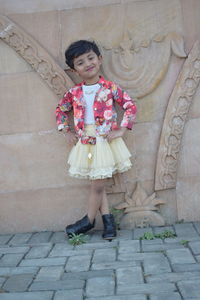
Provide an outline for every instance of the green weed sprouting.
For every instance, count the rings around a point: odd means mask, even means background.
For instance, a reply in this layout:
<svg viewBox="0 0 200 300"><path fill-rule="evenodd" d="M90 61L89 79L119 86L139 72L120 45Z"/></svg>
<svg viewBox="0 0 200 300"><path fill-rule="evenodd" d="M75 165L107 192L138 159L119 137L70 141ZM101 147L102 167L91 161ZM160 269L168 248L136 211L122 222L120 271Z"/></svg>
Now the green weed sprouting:
<svg viewBox="0 0 200 300"><path fill-rule="evenodd" d="M87 242L88 236L83 234L84 233L76 234L72 233L71 237L69 238L69 242L70 244L75 246L78 245L82 244Z"/></svg>
<svg viewBox="0 0 200 300"><path fill-rule="evenodd" d="M140 240L152 240L156 238L164 239L167 238L175 238L176 236L177 235L173 232L169 230L166 230L161 233L155 234L154 234L150 232L146 232L143 234L144 235L140 237Z"/></svg>

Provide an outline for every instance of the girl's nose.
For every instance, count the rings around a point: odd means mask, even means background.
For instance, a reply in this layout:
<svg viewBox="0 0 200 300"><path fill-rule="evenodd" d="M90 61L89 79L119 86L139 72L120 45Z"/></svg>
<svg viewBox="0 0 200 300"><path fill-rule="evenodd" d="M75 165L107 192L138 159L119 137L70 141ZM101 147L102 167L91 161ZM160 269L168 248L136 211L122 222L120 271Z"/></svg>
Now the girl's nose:
<svg viewBox="0 0 200 300"><path fill-rule="evenodd" d="M90 66L91 62L88 60L85 61L85 65L86 67Z"/></svg>

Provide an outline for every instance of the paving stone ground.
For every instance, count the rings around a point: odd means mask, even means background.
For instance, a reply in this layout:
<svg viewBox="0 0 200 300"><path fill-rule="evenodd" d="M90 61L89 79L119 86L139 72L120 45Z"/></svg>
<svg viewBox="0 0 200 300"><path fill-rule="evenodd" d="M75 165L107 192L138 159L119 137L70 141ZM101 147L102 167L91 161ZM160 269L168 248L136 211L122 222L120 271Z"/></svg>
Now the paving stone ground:
<svg viewBox="0 0 200 300"><path fill-rule="evenodd" d="M171 226L161 227L138 228L133 230L120 230L116 239L111 242L102 240L100 231L94 231L88 234L88 240L85 244L74 246L69 243L63 232L49 232L23 233L0 235L0 300L129 300L200 300L200 222L176 224ZM166 229L176 234L176 238L171 238L146 240L140 239L146 231L154 234L163 233Z"/></svg>

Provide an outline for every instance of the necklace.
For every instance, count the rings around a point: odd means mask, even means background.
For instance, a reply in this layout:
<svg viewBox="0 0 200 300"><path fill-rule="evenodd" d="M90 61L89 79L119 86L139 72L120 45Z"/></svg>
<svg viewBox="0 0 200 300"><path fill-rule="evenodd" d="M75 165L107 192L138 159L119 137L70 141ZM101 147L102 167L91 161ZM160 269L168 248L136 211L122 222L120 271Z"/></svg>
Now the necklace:
<svg viewBox="0 0 200 300"><path fill-rule="evenodd" d="M92 85L87 85L89 86L85 85L83 86L84 92L86 95L91 95L95 93L96 93L99 88L99 84L96 84Z"/></svg>

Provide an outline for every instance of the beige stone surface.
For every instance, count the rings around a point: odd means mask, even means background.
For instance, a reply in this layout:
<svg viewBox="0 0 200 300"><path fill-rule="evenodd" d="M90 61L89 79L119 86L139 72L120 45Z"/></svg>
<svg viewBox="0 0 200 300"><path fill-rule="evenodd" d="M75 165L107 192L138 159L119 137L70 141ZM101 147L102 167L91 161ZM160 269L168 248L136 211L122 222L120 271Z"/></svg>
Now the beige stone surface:
<svg viewBox="0 0 200 300"><path fill-rule="evenodd" d="M55 110L58 100L54 93L48 88L45 82L41 79L37 73L33 72L23 72L10 75L11 76L5 75L0 76L0 88L1 92L0 97L1 104L0 117L0 134L7 134L23 132L29 132L43 130L49 130L56 128L55 123Z"/></svg>
<svg viewBox="0 0 200 300"><path fill-rule="evenodd" d="M63 230L66 225L82 217L86 210L86 204L88 189L86 185L80 183L80 187L78 190L75 180L73 185L71 182L71 188L67 187L56 187L24 191L5 193L1 193L0 201L1 213L1 233L20 232L30 232L44 230Z"/></svg>
<svg viewBox="0 0 200 300"><path fill-rule="evenodd" d="M184 60L177 57L173 55L171 58L168 71L167 72L165 77L157 88L153 92L137 101L138 112L137 119L137 123L150 122L162 122L170 96L178 75L181 69Z"/></svg>
<svg viewBox="0 0 200 300"><path fill-rule="evenodd" d="M184 134L182 142L181 150L179 160L178 175L177 173L178 178L178 182L180 178L187 178L187 176L191 177L196 176L200 176L200 167L199 169L200 163L200 131L198 130L200 127L200 118L198 119L193 119L189 120L185 126Z"/></svg>
<svg viewBox="0 0 200 300"><path fill-rule="evenodd" d="M159 138L160 130L160 128L159 123L154 122L150 123L145 123L135 124L135 146L136 160L135 164L136 172L138 180L153 180L154 178L154 171L156 159L156 150Z"/></svg>
<svg viewBox="0 0 200 300"><path fill-rule="evenodd" d="M59 12L55 11L50 12L44 12L24 14L15 14L9 15L9 18L17 24L22 28L29 34L47 50L49 54L51 54L57 62L60 54L60 21Z"/></svg>
<svg viewBox="0 0 200 300"><path fill-rule="evenodd" d="M191 1L185 0L181 0L182 12L182 17L184 21L184 33L185 39L186 51L189 52L193 45L196 40L200 40L199 21L200 1L198 0L189 0Z"/></svg>
<svg viewBox="0 0 200 300"><path fill-rule="evenodd" d="M200 217L200 204L199 206L200 198L200 176L186 176L188 177L184 177L178 178L177 183L176 194L177 192L177 200L178 218L179 220L190 221L199 221Z"/></svg>
<svg viewBox="0 0 200 300"><path fill-rule="evenodd" d="M1 74L5 74L20 73L30 71L32 70L31 66L26 62L10 47L1 40L0 41L0 76Z"/></svg>
<svg viewBox="0 0 200 300"><path fill-rule="evenodd" d="M59 134L54 131L41 131L37 133L30 133L10 135L2 135L0 138L0 169L3 170L0 174L0 190L3 192L13 192L15 191L47 188L63 186L67 183L69 186L74 181L67 176L67 159L70 148L66 144L64 136Z"/></svg>
<svg viewBox="0 0 200 300"><path fill-rule="evenodd" d="M7 15L15 12L22 13L41 12L45 11L60 10L70 9L84 7L97 6L101 6L111 4L120 3L124 1L125 0L70 0L50 0L52 1L44 0L15 0L14 2L11 0L0 0L0 4L1 10L2 13ZM138 0L130 0L133 1L138 1ZM144 0L140 0L139 1L143 1Z"/></svg>

